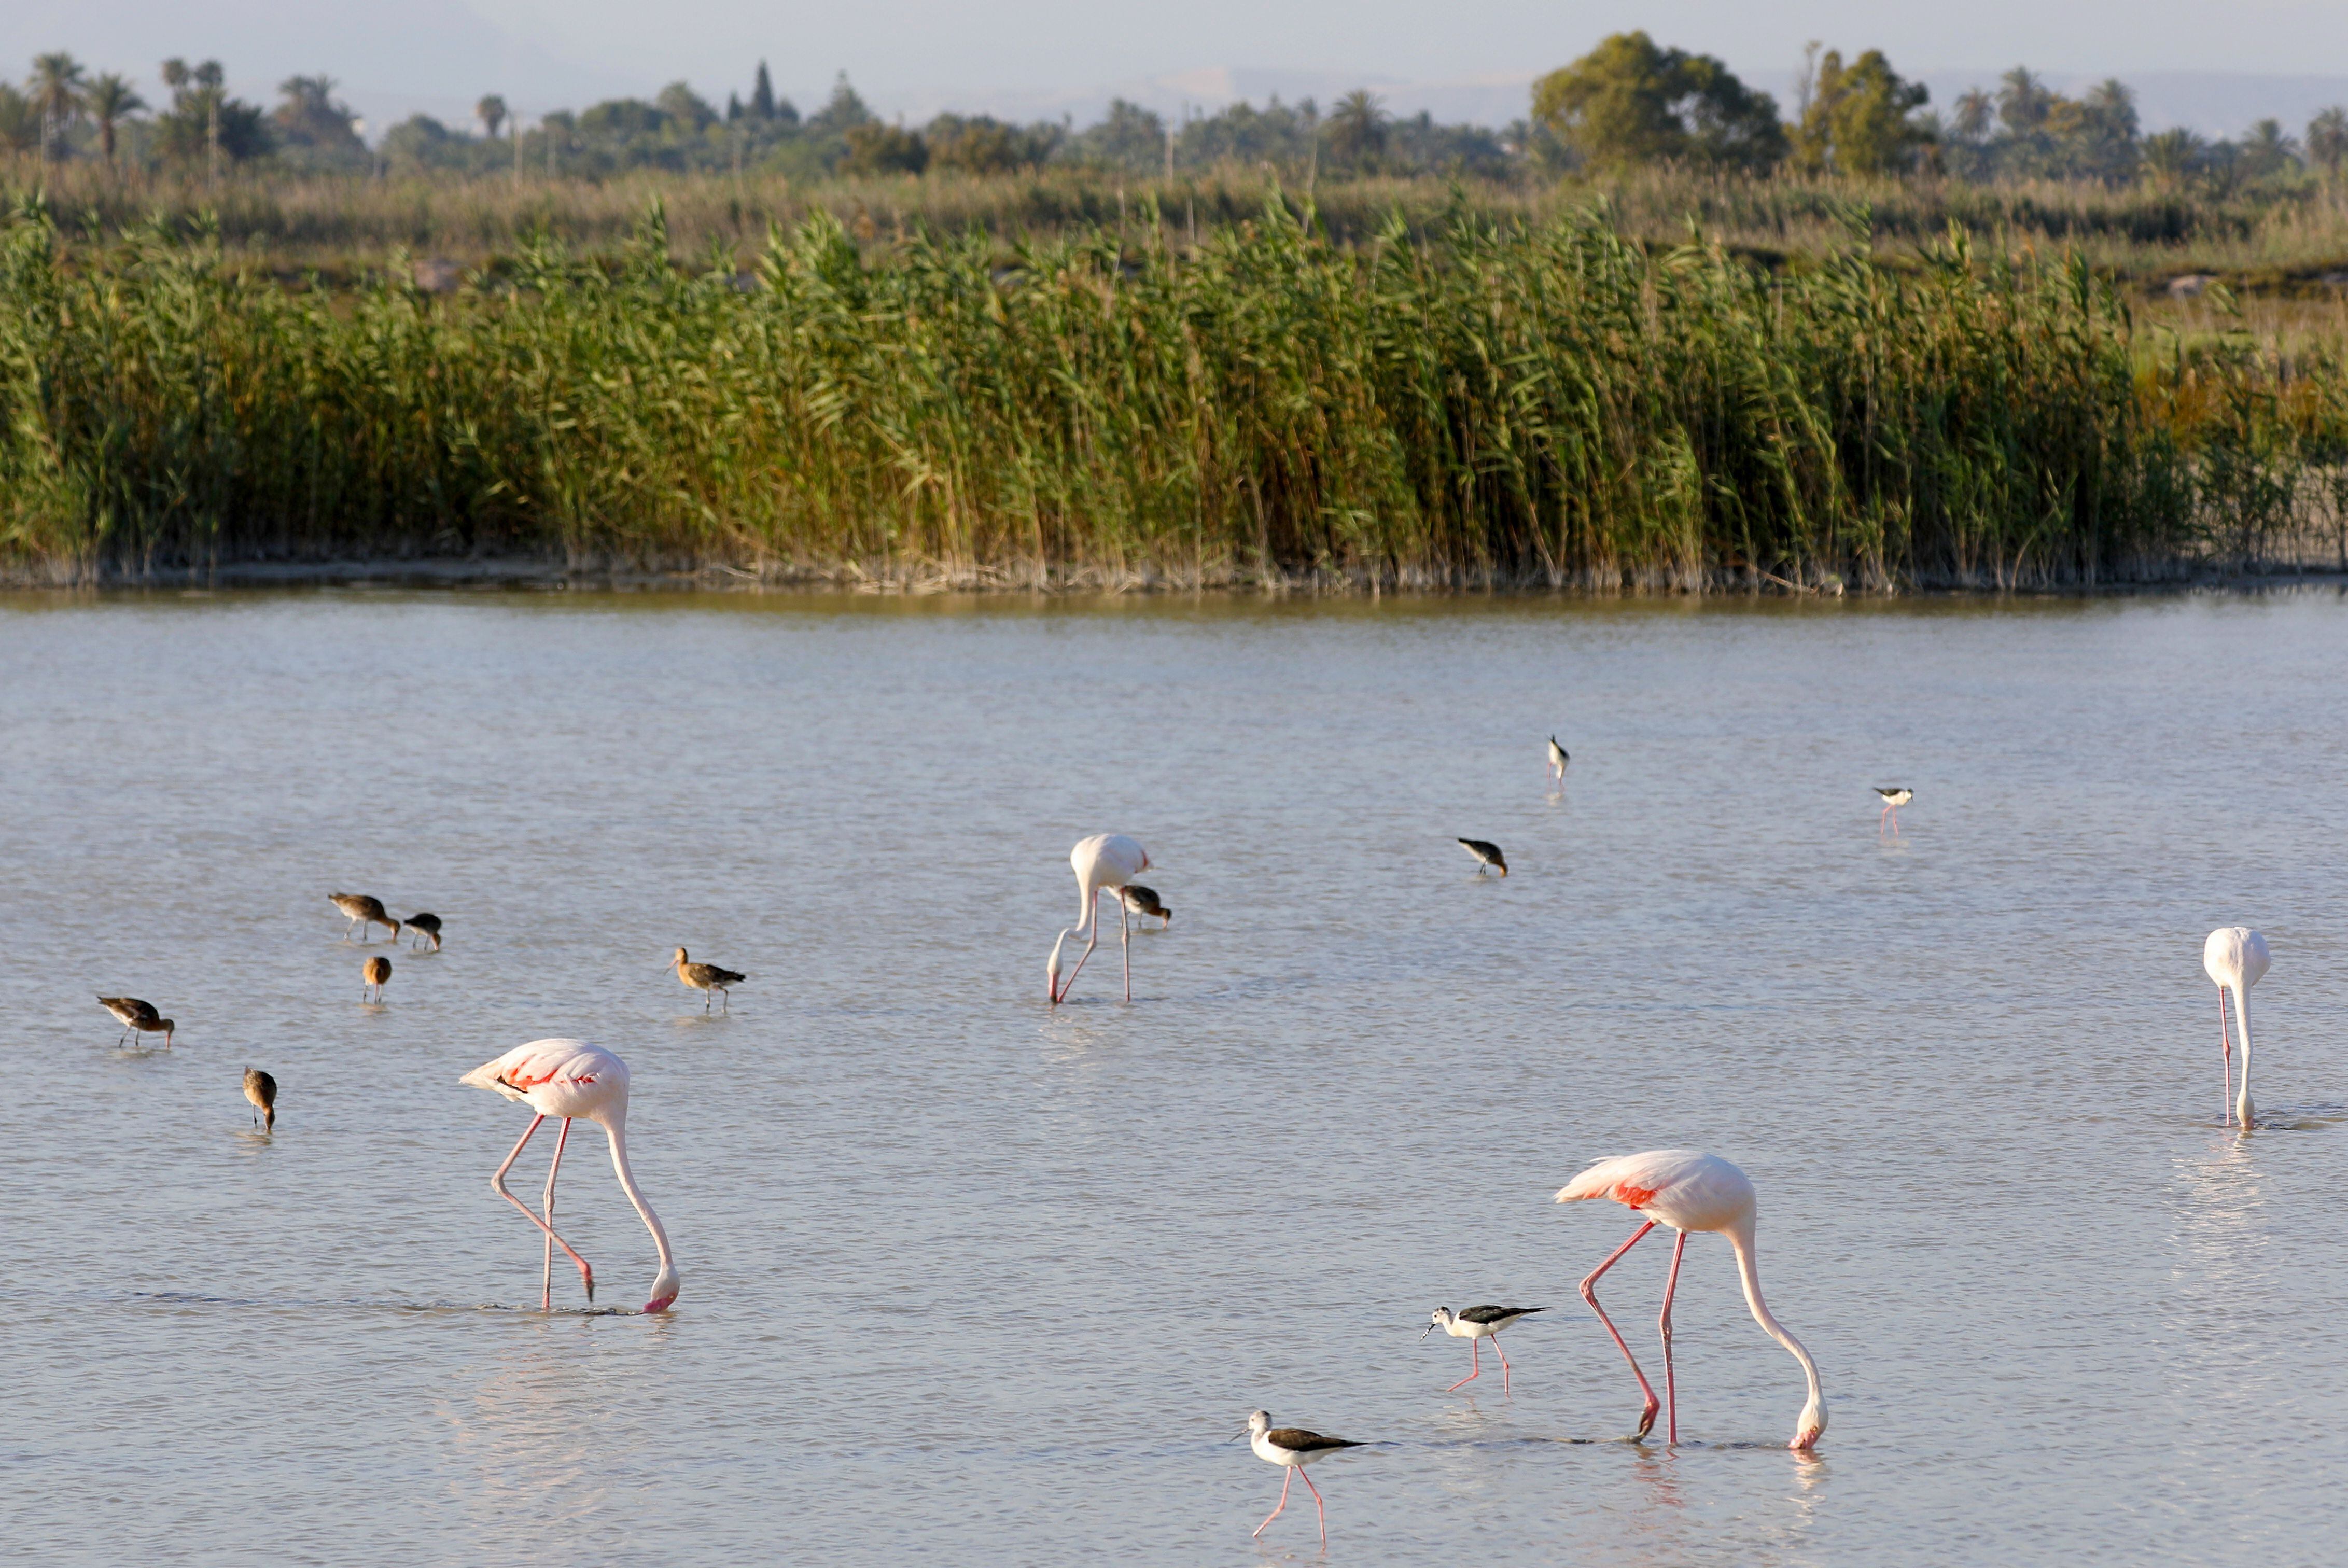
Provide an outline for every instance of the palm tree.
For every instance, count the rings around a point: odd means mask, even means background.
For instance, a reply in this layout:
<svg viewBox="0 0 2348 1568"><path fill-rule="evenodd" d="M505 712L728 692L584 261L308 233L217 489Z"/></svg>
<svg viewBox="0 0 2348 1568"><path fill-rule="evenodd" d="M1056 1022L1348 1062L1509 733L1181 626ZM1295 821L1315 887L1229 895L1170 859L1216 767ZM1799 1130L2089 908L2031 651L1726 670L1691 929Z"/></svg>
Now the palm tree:
<svg viewBox="0 0 2348 1568"><path fill-rule="evenodd" d="M1332 109L1328 122L1332 150L1345 164L1362 166L1384 150L1385 136L1383 101L1365 88L1359 88L1342 97Z"/></svg>
<svg viewBox="0 0 2348 1568"><path fill-rule="evenodd" d="M501 128L509 117L509 107L500 95L489 94L480 98L476 107L476 115L484 127L487 139L493 141L498 139Z"/></svg>
<svg viewBox="0 0 2348 1568"><path fill-rule="evenodd" d="M2348 161L2348 108L2335 105L2320 112L2312 119L2306 129L2305 145L2310 158L2323 167L2328 176L2336 180L2343 161Z"/></svg>
<svg viewBox="0 0 2348 1568"><path fill-rule="evenodd" d="M2142 165L2158 182L2172 188L2181 185L2201 160L2204 150L2201 139L2191 129L2180 127L2168 129L2145 139L2142 144Z"/></svg>
<svg viewBox="0 0 2348 1568"><path fill-rule="evenodd" d="M115 73L106 73L93 79L85 95L86 108L98 127L103 157L111 166L117 151L117 129L118 122L148 107L125 78Z"/></svg>
<svg viewBox="0 0 2348 1568"><path fill-rule="evenodd" d="M68 53L60 51L35 57L33 74L28 82L29 97L43 117L45 129L44 149L52 139L61 139L65 129L81 108L86 69Z"/></svg>

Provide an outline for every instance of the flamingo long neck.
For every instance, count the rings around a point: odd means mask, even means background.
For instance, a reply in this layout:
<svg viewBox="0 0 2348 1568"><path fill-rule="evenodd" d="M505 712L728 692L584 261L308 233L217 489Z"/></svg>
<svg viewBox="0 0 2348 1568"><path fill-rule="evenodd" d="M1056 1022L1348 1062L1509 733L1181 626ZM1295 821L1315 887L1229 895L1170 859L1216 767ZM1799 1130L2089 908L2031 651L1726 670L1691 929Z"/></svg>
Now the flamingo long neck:
<svg viewBox="0 0 2348 1568"><path fill-rule="evenodd" d="M1818 1428L1823 1429L1825 1412L1819 1376L1815 1361L1797 1339L1775 1318L1766 1304L1758 1279L1754 1218L1749 1214L1725 1233L1735 1253L1742 1285L1750 1310L1756 1322L1797 1359L1805 1372L1807 1385L1807 1399L1803 1418L1806 1427L1814 1418Z"/></svg>
<svg viewBox="0 0 2348 1568"><path fill-rule="evenodd" d="M661 1222L641 1191L633 1175L625 1150L624 1108L603 1121L618 1181L653 1236L664 1273L674 1271L674 1260L670 1243Z"/></svg>
<svg viewBox="0 0 2348 1568"><path fill-rule="evenodd" d="M2250 1127L2254 1112L2249 1086L2252 1052L2252 1039L2247 985L2238 983L2232 986L2238 1029L2240 1039L2240 1087L2235 1108L2238 1126L2246 1130Z"/></svg>

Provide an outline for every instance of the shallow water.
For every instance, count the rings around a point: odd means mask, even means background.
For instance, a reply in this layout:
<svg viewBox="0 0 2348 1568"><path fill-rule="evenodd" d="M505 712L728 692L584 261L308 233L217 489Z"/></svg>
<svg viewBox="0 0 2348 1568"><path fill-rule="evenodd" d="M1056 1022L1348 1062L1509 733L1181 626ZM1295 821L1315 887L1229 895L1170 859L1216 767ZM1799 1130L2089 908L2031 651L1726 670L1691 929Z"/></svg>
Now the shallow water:
<svg viewBox="0 0 2348 1568"><path fill-rule="evenodd" d="M52 1562L672 1562L1241 1563L1319 1558L1309 1494L1251 1542L1281 1478L1229 1439L1250 1411L1388 1445L1320 1466L1332 1563L2076 1563L2318 1562L2346 1523L2348 1077L2336 1047L2348 959L2339 894L2348 609L2330 593L1993 605L1109 603L326 592L0 600L0 1045L8 1065L5 1253L18 1298L5 1344L0 1541ZM668 1317L537 1312L537 1234L485 1185L528 1116L456 1078L513 1044L567 1032L611 1045L633 1064L632 1156L679 1250L685 1291ZM1677 1305L1683 1445L1627 1444L1637 1389L1574 1284L1632 1229L1624 1211L1549 1200L1590 1159L1674 1144L1715 1149L1753 1175L1770 1304L1821 1362L1833 1424L1815 1460L1787 1454L1801 1374L1745 1313L1725 1243L1693 1239ZM1104 828L1141 837L1175 924L1134 938L1131 1007L1105 946L1056 1014L1044 1006L1044 954L1075 906L1068 843ZM2238 920L2266 931L2276 963L2252 999L2260 1131L2226 1132L2202 934ZM653 1250L583 1123L565 1161L559 1223L599 1269L599 1306L640 1305ZM366 1007L335 890L444 916L444 953L395 951L386 1004ZM1505 1337L1520 1391L1422 1328L1433 1305L1550 1304ZM1649 1367L1667 1245L1651 1237L1608 1277L1607 1303ZM179 1020L176 1050L121 1049L93 991L149 996ZM660 967L675 944L752 976L713 1016ZM238 1076L252 1062L283 1086L275 1136L252 1130ZM1900 835L1879 835L1872 784L1915 785ZM1514 874L1478 881L1455 834L1502 842ZM1542 773L1552 728L1575 754L1561 793ZM543 1183L542 1136L514 1185Z"/></svg>

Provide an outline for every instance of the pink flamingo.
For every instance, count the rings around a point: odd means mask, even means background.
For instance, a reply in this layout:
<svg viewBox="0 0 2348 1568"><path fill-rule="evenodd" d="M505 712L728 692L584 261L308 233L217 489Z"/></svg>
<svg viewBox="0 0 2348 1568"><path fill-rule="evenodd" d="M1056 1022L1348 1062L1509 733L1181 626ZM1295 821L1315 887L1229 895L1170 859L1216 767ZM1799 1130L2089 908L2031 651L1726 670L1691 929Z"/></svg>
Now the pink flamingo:
<svg viewBox="0 0 2348 1568"><path fill-rule="evenodd" d="M1646 1437L1660 1408L1655 1396L1622 1337L1600 1305L1594 1289L1597 1280L1659 1222L1679 1232L1659 1318L1670 1409L1667 1440L1676 1444L1676 1396L1672 1357L1672 1301L1687 1235L1693 1230L1725 1233L1735 1252L1746 1298L1756 1321L1797 1359L1807 1379L1807 1399L1788 1448L1807 1451L1826 1429L1827 1416L1816 1364L1798 1341L1772 1316L1761 1294L1755 1257L1756 1192L1748 1178L1735 1166L1715 1155L1688 1150L1657 1150L1598 1161L1556 1193L1558 1202L1608 1197L1642 1214L1644 1223L1581 1284L1581 1291L1630 1364L1645 1398L1637 1438Z"/></svg>
<svg viewBox="0 0 2348 1568"><path fill-rule="evenodd" d="M2247 1132L2252 1125L2253 1110L2249 1086L2252 1042L2247 999L2248 990L2268 972L2271 962L2263 934L2249 927L2236 926L2213 930L2206 939L2203 959L2206 973L2219 987L2221 1032L2221 1058L2226 1078L2225 1099L2228 1118ZM2243 1067L2238 1099L2230 1066L2230 1044L2227 1033L2226 1005L2228 990L2233 993L2236 1020L2244 1041Z"/></svg>
<svg viewBox="0 0 2348 1568"><path fill-rule="evenodd" d="M593 1300L594 1282L591 1266L551 1226L556 1177L572 1119L583 1117L597 1121L606 1133L618 1181L652 1234L661 1263L644 1313L667 1311L679 1295L680 1284L666 1233L633 1178L625 1150L624 1129L630 1075L625 1063L613 1052L573 1038L547 1038L522 1045L464 1075L459 1081L529 1105L538 1114L492 1178L492 1187L544 1233L546 1240L541 1308L550 1311L552 1249L559 1244L579 1268L589 1301ZM544 1217L532 1213L505 1185L506 1175L541 1124L551 1115L563 1119L544 1194Z"/></svg>
<svg viewBox="0 0 2348 1568"><path fill-rule="evenodd" d="M1106 890L1121 890L1134 878L1152 865L1147 851L1134 838L1120 834L1101 834L1084 839L1075 845L1069 856L1080 890L1080 920L1076 926L1061 931L1047 962L1047 989L1053 1006L1064 1001L1097 942L1099 894ZM1065 986L1059 981L1061 954L1065 942L1080 931L1087 934L1086 944ZM1119 897L1121 938L1125 948L1125 1001L1130 1002L1130 933L1127 906Z"/></svg>

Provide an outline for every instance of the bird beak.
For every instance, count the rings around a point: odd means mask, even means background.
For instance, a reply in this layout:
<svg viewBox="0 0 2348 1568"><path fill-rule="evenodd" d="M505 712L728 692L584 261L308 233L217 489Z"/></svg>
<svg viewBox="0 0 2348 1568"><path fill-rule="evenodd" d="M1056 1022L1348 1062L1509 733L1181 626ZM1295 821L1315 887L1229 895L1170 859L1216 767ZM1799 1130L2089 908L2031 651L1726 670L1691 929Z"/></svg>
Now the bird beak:
<svg viewBox="0 0 2348 1568"><path fill-rule="evenodd" d="M1422 1342L1427 1336L1431 1334L1433 1327L1437 1326L1431 1322L1423 1332L1421 1338Z"/></svg>
<svg viewBox="0 0 2348 1568"><path fill-rule="evenodd" d="M1235 1433L1232 1439L1228 1440L1238 1440L1249 1435L1249 1429L1242 1428L1239 1432Z"/></svg>

